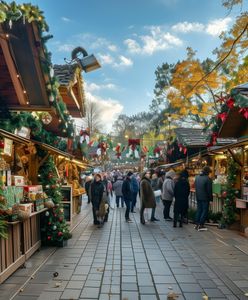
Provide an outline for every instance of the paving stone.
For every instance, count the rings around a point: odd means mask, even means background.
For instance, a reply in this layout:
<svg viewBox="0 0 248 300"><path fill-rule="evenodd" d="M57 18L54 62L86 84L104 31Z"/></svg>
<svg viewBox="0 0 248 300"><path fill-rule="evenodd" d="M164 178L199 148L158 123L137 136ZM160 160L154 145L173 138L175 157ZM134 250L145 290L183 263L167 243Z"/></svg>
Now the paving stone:
<svg viewBox="0 0 248 300"><path fill-rule="evenodd" d="M131 300L139 300L139 296L138 292L130 291L123 291L122 294L122 300L126 299Z"/></svg>
<svg viewBox="0 0 248 300"><path fill-rule="evenodd" d="M101 285L101 281L99 281L87 280L85 283L85 287L100 287Z"/></svg>
<svg viewBox="0 0 248 300"><path fill-rule="evenodd" d="M175 275L176 280L180 283L196 283L196 280L194 276L188 274L186 275Z"/></svg>
<svg viewBox="0 0 248 300"><path fill-rule="evenodd" d="M153 296L152 294L145 295L147 294L141 294L140 297L141 300L157 300L158 299L155 293Z"/></svg>
<svg viewBox="0 0 248 300"><path fill-rule="evenodd" d="M136 283L123 283L121 286L122 291L138 291L138 287Z"/></svg>
<svg viewBox="0 0 248 300"><path fill-rule="evenodd" d="M48 292L43 292L38 299L39 300L59 300L62 294L62 292L50 292L46 291ZM25 299L29 300L28 298Z"/></svg>
<svg viewBox="0 0 248 300"><path fill-rule="evenodd" d="M200 285L198 284L193 284L195 283L189 284L191 283L187 284L189 283L180 283L180 285L179 283L180 287L184 293L187 292L194 292L196 293L201 292L203 291Z"/></svg>
<svg viewBox="0 0 248 300"><path fill-rule="evenodd" d="M208 288L215 288L217 287L214 281L210 280L198 280L198 282L201 286L203 289Z"/></svg>
<svg viewBox="0 0 248 300"><path fill-rule="evenodd" d="M80 290L84 287L85 283L85 281L71 281L73 280L69 281L66 287L66 289L80 289Z"/></svg>
<svg viewBox="0 0 248 300"><path fill-rule="evenodd" d="M139 290L140 294L147 294L145 295L152 294L150 295L156 294L156 292L154 286L139 286Z"/></svg>
<svg viewBox="0 0 248 300"><path fill-rule="evenodd" d="M207 289L205 288L204 290L205 292L211 299L215 297L216 298L220 297L225 298L224 294L218 289L211 289L207 288Z"/></svg>
<svg viewBox="0 0 248 300"><path fill-rule="evenodd" d="M185 293L183 294L186 300L201 300L203 298L203 294L201 293Z"/></svg>
<svg viewBox="0 0 248 300"><path fill-rule="evenodd" d="M89 298L98 299L99 294L99 290L101 289L98 288L84 287L81 293L80 298L84 299L85 298Z"/></svg>
<svg viewBox="0 0 248 300"><path fill-rule="evenodd" d="M64 290L64 291L60 299L64 299L66 300L71 299L75 300L73 299L79 299L79 298L81 291L82 290L74 289L68 289Z"/></svg>

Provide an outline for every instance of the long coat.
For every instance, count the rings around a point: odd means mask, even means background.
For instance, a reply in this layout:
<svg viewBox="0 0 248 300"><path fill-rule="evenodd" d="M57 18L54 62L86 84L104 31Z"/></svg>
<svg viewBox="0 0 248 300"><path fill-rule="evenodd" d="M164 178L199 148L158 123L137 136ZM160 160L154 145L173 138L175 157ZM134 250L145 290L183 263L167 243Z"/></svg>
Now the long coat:
<svg viewBox="0 0 248 300"><path fill-rule="evenodd" d="M156 203L153 188L152 190L151 182L148 178L144 177L143 177L140 183L140 197L141 205L146 208L154 208L156 207Z"/></svg>
<svg viewBox="0 0 248 300"><path fill-rule="evenodd" d="M103 197L104 187L103 183L100 181L98 181L98 182L94 180L91 185L90 189L91 193L91 201L94 208L98 210Z"/></svg>
<svg viewBox="0 0 248 300"><path fill-rule="evenodd" d="M174 208L174 212L182 213L186 213L188 209L188 199L190 192L190 186L188 180L185 178L181 178L176 182L174 192L175 199Z"/></svg>

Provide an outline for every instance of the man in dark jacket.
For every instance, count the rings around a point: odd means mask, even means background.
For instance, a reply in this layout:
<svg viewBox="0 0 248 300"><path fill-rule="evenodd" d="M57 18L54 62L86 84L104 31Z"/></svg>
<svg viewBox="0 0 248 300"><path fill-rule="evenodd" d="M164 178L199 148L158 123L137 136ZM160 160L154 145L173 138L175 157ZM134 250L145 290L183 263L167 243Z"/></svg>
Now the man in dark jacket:
<svg viewBox="0 0 248 300"><path fill-rule="evenodd" d="M131 178L131 181L132 195L131 212L134 213L135 213L134 209L136 206L137 199L137 195L139 190L139 184L137 179L134 173Z"/></svg>
<svg viewBox="0 0 248 300"><path fill-rule="evenodd" d="M209 166L205 166L202 171L200 175L196 176L195 183L196 196L197 204L196 225L195 228L199 231L204 231L208 229L204 226L205 222L208 214L209 204L213 200L212 185L212 181L209 177L211 170Z"/></svg>
<svg viewBox="0 0 248 300"><path fill-rule="evenodd" d="M130 218L129 219L130 207L132 202L133 196L131 185L131 177L133 174L132 172L128 172L122 186L122 192L124 200L126 205L126 209L125 216L126 222L132 222Z"/></svg>
<svg viewBox="0 0 248 300"><path fill-rule="evenodd" d="M98 220L97 221L97 217L96 213L99 209L101 201L102 201L104 189L104 186L101 180L101 176L100 174L96 174L94 180L91 185L90 187L91 197L92 207L94 222L95 225L99 225L100 224Z"/></svg>

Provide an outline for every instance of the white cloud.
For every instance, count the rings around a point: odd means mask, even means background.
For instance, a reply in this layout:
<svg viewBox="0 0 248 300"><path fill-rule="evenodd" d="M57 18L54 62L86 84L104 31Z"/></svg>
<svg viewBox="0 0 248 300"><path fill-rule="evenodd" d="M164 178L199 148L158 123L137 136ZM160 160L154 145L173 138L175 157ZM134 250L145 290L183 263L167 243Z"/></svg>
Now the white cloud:
<svg viewBox="0 0 248 300"><path fill-rule="evenodd" d="M97 103L97 106L101 112L101 119L103 126L103 130L109 132L111 131L112 125L116 119L117 119L119 114L123 111L123 105L117 100L109 98L107 99L102 98L94 95L88 92L86 92L86 99L89 101Z"/></svg>
<svg viewBox="0 0 248 300"><path fill-rule="evenodd" d="M123 42L127 47L130 53L139 54L143 54L152 55L153 53L177 46L177 47L182 45L184 43L179 38L166 31L160 26L153 26L145 28L149 30L149 34L145 35L138 36L137 38L138 40L131 39L127 39Z"/></svg>
<svg viewBox="0 0 248 300"><path fill-rule="evenodd" d="M115 66L118 67L129 67L133 65L133 61L130 59L122 55L120 55L119 58L119 62L115 63Z"/></svg>
<svg viewBox="0 0 248 300"><path fill-rule="evenodd" d="M222 32L227 30L229 24L232 20L230 17L226 17L228 18L214 20L209 23L206 28L206 32L211 35L214 36L219 36Z"/></svg>
<svg viewBox="0 0 248 300"><path fill-rule="evenodd" d="M109 46L108 44L108 49L113 52L116 52L118 49L116 45L112 44L110 44Z"/></svg>
<svg viewBox="0 0 248 300"><path fill-rule="evenodd" d="M95 83L85 83L85 90L89 92L91 92L103 90L105 89L106 90L116 90L117 88L117 86L115 84L111 83L103 84L99 85Z"/></svg>
<svg viewBox="0 0 248 300"><path fill-rule="evenodd" d="M200 32L204 31L204 27L205 27L203 24L196 22L191 23L186 21L187 22L181 22L176 24L172 26L172 30L176 31L177 32L181 32L185 33L192 32Z"/></svg>
<svg viewBox="0 0 248 300"><path fill-rule="evenodd" d="M57 52L71 52L75 47L75 45L71 44L64 44L58 43L57 46Z"/></svg>
<svg viewBox="0 0 248 300"><path fill-rule="evenodd" d="M98 54L98 57L101 64L112 64L114 63L114 59L111 55L107 54Z"/></svg>
<svg viewBox="0 0 248 300"><path fill-rule="evenodd" d="M66 17L61 17L61 21L62 20L65 22L70 22L72 20Z"/></svg>
<svg viewBox="0 0 248 300"><path fill-rule="evenodd" d="M172 30L182 33L197 32L204 32L210 35L215 36L219 36L222 32L227 30L229 25L229 23L233 20L229 17L222 19L218 19L210 21L208 24L204 24L197 22L186 22L188 21L178 23L172 26Z"/></svg>

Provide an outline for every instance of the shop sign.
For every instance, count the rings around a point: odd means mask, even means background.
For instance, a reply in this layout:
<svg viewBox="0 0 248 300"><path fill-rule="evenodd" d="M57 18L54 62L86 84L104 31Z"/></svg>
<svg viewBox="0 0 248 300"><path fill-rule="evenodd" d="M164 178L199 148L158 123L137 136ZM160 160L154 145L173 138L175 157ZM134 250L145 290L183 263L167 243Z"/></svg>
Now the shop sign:
<svg viewBox="0 0 248 300"><path fill-rule="evenodd" d="M6 155L10 156L12 155L12 151L13 141L7 138L4 138L4 148L3 153Z"/></svg>
<svg viewBox="0 0 248 300"><path fill-rule="evenodd" d="M16 133L17 135L25 138L30 139L30 134L31 130L29 128L25 127L21 127L20 129L16 129L15 131L15 135Z"/></svg>

